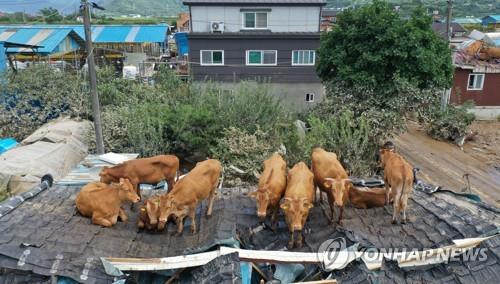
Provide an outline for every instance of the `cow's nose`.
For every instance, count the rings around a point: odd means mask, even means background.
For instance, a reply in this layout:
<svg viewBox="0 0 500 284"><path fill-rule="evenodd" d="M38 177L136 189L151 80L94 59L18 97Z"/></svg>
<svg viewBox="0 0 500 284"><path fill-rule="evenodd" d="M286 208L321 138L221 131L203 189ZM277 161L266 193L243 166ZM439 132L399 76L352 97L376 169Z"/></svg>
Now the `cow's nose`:
<svg viewBox="0 0 500 284"><path fill-rule="evenodd" d="M134 203L136 203L140 201L140 200L139 196L138 199L137 197Z"/></svg>
<svg viewBox="0 0 500 284"><path fill-rule="evenodd" d="M155 225L159 222L157 220L153 219L154 220L150 220L150 223L153 225Z"/></svg>
<svg viewBox="0 0 500 284"><path fill-rule="evenodd" d="M261 221L264 219L265 219L266 215L266 213L258 212L257 216L258 214L258 216Z"/></svg>
<svg viewBox="0 0 500 284"><path fill-rule="evenodd" d="M300 225L294 225L293 227L294 231L301 231L302 230L302 226Z"/></svg>

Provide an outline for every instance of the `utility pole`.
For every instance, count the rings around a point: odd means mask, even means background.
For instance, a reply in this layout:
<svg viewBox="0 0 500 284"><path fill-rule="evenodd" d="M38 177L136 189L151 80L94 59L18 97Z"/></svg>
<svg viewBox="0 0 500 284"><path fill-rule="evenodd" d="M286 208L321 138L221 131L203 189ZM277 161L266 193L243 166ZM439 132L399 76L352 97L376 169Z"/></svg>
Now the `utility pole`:
<svg viewBox="0 0 500 284"><path fill-rule="evenodd" d="M447 41L450 42L451 42L452 33L451 29L452 13L453 4L453 0L447 0L447 12L446 29L446 33Z"/></svg>
<svg viewBox="0 0 500 284"><path fill-rule="evenodd" d="M85 33L86 50L87 56L87 61L91 95L92 99L92 109L94 124L96 140L96 146L98 154L104 154L104 147L102 131L99 99L97 91L97 82L95 66L94 57L94 53L91 33L90 20L89 16L90 12L89 3L85 0L81 0L81 8L83 12L84 27Z"/></svg>
<svg viewBox="0 0 500 284"><path fill-rule="evenodd" d="M452 36L452 30L451 26L452 16L453 0L447 0L447 9L446 30L446 36L448 44L449 45L450 45ZM441 108L440 106L441 111L446 111L448 103L451 93L451 89L444 89L441 98Z"/></svg>

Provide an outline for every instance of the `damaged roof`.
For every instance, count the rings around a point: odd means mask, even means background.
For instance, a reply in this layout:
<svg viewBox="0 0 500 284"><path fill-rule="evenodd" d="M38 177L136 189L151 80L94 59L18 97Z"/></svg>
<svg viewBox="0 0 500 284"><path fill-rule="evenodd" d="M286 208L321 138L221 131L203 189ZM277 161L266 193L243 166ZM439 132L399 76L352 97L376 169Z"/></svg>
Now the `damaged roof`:
<svg viewBox="0 0 500 284"><path fill-rule="evenodd" d="M5 268L0 275L0 283L16 280L30 281L24 279L49 279L52 275L68 277L82 283L104 283L113 282L114 278L106 273L99 257L123 257L156 258L201 252L220 244L234 244L238 239L245 249L283 250L286 246L289 234L283 216L280 215L277 234L268 229L253 230L260 226L255 214L255 202L244 195L246 188L223 189L215 203L212 218L205 218L206 202L199 206L197 213L199 229L196 235L191 235L188 228L190 221L185 222L185 230L183 236L175 237L169 234L176 229L170 223L169 232L157 233L138 232L135 225L137 218L125 205L130 220L126 223L119 222L113 228L104 228L90 224L90 220L76 213L74 201L81 186L65 186L57 185L42 192L0 218L0 267ZM363 210L347 207L344 216L344 226L335 228L324 215L326 204L312 208L308 220L303 251L315 252L325 240L343 236L350 244L357 243L366 247L389 248L432 248L451 244L453 239L477 237L499 229L499 212L481 203L473 203L445 193L427 194L416 190L409 202L410 223L397 226L390 224L392 208L379 208ZM480 262L452 261L447 264L438 264L423 268L402 269L395 262L385 261L380 271L370 272L361 261L354 261L343 269L333 273L333 277L344 283L367 283L367 281L394 282L491 283L500 279L500 238L496 237L483 242L480 246L488 249L486 261ZM238 262L233 256L218 261L224 263L232 263L233 270L224 272L234 277L234 263ZM197 272L196 268L189 273L195 275L192 283L199 283L198 277L206 272ZM151 195L151 191L145 191L143 196Z"/></svg>

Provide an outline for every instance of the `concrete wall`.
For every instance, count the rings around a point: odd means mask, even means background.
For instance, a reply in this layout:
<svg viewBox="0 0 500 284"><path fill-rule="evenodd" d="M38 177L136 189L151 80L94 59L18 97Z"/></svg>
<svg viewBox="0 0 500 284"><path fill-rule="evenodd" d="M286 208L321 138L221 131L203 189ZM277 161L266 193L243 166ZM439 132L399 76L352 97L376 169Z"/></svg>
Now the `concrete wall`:
<svg viewBox="0 0 500 284"><path fill-rule="evenodd" d="M254 10L262 9L267 11L268 15L267 21L268 29L274 32L319 32L320 10L320 6L267 6L263 7L249 6L191 6L191 13L192 25L193 29L192 32L210 32L210 23L213 21L224 22L225 28L224 32L239 32L243 27L243 14L241 9Z"/></svg>
<svg viewBox="0 0 500 284"><path fill-rule="evenodd" d="M320 83L270 83L268 85L270 94L275 97L287 107L293 110L303 110L314 106L323 100L325 93L325 87ZM220 83L221 88L225 90L232 90L236 91L238 83ZM306 93L314 93L314 102L306 102L305 97ZM252 82L249 84L258 84L260 83ZM201 82L197 83L202 85L206 83Z"/></svg>
<svg viewBox="0 0 500 284"><path fill-rule="evenodd" d="M476 107L470 110L470 112L475 114L477 120L497 120L500 116L500 106L496 106L490 107L484 106L482 107Z"/></svg>
<svg viewBox="0 0 500 284"><path fill-rule="evenodd" d="M500 73L485 73L483 89L481 90L467 90L469 74L473 73L472 70L468 70L459 68L456 67L453 82L452 93L449 101L453 104L461 104L468 100L473 100L476 106L500 106Z"/></svg>

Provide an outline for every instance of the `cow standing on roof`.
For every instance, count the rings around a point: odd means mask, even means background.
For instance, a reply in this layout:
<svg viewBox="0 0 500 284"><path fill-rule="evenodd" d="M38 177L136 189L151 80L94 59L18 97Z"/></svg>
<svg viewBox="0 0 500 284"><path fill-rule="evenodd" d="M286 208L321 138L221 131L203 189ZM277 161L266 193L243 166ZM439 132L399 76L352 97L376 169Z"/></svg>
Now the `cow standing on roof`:
<svg viewBox="0 0 500 284"><path fill-rule="evenodd" d="M402 157L394 152L394 150L383 148L380 151L380 159L381 165L384 170L384 179L386 191L386 204L389 203L391 194L394 196L393 201L393 209L394 207L392 223L396 224L402 210L403 215L401 223L406 223L407 219L406 212L408 199L412 192L413 188L414 175L413 174L413 167Z"/></svg>
<svg viewBox="0 0 500 284"><path fill-rule="evenodd" d="M286 222L288 226L290 234L288 245L290 249L294 247L301 248L303 241L303 237L302 233L308 216L309 210L313 207L314 191L314 176L305 163L301 162L293 167L288 173L287 181L287 185L283 201L280 206L284 213Z"/></svg>
<svg viewBox="0 0 500 284"><path fill-rule="evenodd" d="M179 159L173 155L160 155L154 157L130 160L113 167L103 167L100 173L100 181L104 183L109 183L118 181L121 178L128 178L136 190L138 195L141 196L139 186L140 183L147 183L154 184L163 180L167 181L169 191L172 190L175 183L175 178L178 172L179 166Z"/></svg>
<svg viewBox="0 0 500 284"><path fill-rule="evenodd" d="M273 230L276 230L277 216L279 210L280 202L286 188L286 163L279 153L274 153L271 157L264 161L264 169L259 181L258 189L256 191L249 193L249 196L256 199L257 207L257 214L260 220L264 221L269 208L271 212L271 226Z"/></svg>

